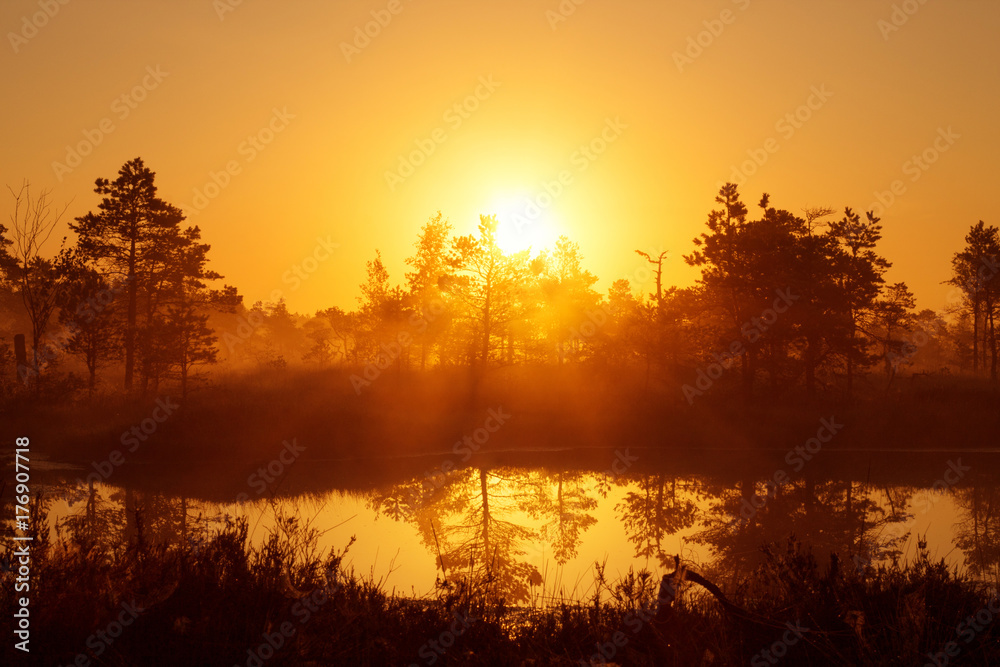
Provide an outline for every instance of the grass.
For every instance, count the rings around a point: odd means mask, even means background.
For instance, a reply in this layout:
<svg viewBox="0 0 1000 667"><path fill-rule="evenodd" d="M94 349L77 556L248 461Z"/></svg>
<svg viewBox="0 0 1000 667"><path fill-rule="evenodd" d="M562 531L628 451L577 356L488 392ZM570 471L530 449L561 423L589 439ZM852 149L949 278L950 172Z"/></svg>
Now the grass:
<svg viewBox="0 0 1000 667"><path fill-rule="evenodd" d="M610 582L595 566L595 596L582 600L556 600L544 606L518 607L497 596L489 577L466 580L455 574L422 599L387 592L379 581L343 568L345 550L319 553L315 528L293 517L282 517L268 539L251 544L245 522L233 521L211 536L192 531L180 544L158 542L156 526L145 526L142 512L132 511L128 528L99 513L67 522L51 544L39 534L32 547L31 650L27 665L574 665L606 662L626 665L911 665L951 648L948 664L1000 664L1000 624L995 623L995 593L919 553L912 561L859 570L851 564L816 562L806 545L767 549L764 566L747 575L724 576L726 592L738 613L691 584L668 610L655 617L659 582L642 570ZM223 377L190 396L128 460L120 475L128 475L132 463L177 461L218 478L209 462L249 469L274 457L285 439L296 438L309 447L304 460L440 452L481 423L488 408L502 406L513 418L489 440L489 449L649 445L703 457L700 446L784 448L814 434L819 418L833 414L847 426L830 447L995 448L1000 420L994 387L962 378L896 385L888 395L873 391L859 402L792 397L744 404L721 384L689 407L672 388L655 385L643 392L639 380L585 368L545 369L518 368L473 378L464 370L384 375L358 395L351 388L350 371L272 371ZM57 461L103 461L127 429L149 417L155 403L107 395L94 401L55 405L19 399L5 407L5 429L32 435L32 451ZM14 573L0 573L0 612L9 619L15 608ZM26 664L9 640L0 648L0 664ZM33 525L45 525L43 503L35 503ZM5 541L0 551L10 564L11 542ZM789 622L802 632L787 642ZM968 617L982 626L972 633Z"/></svg>
<svg viewBox="0 0 1000 667"><path fill-rule="evenodd" d="M779 652L788 665L920 665L953 642L961 652L947 664L1000 664L1000 624L990 610L992 592L920 554L910 563L859 568L816 562L807 547L792 541L780 549L765 548L765 566L725 584L731 607L725 607L701 588L686 584L672 606L655 616L659 583L647 571L630 572L617 581L607 581L599 565L595 570L595 593L587 600L564 600L542 607L513 607L494 593L488 576L471 587L456 573L423 599L386 592L379 581L344 568L343 561L352 542L326 554L317 549L318 531L306 521L281 515L273 532L255 547L250 543L246 521L233 520L211 535L189 532L180 544L155 543L140 511L130 533L97 515L76 517L62 524L51 544L38 535L32 551L31 653L27 661L8 638L0 651L2 664L91 665L571 665L608 663L630 665L769 665ZM0 611L7 619L14 612L13 574L5 571L0 580ZM994 618L969 637L961 625L984 610ZM45 525L45 503L35 503L33 525ZM802 633L789 643L789 622Z"/></svg>

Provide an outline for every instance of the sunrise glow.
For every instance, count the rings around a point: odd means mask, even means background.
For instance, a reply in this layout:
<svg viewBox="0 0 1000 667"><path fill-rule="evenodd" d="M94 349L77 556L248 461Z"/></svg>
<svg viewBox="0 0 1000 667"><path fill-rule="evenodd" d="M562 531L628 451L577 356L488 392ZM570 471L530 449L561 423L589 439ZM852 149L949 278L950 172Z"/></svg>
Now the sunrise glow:
<svg viewBox="0 0 1000 667"><path fill-rule="evenodd" d="M534 255L543 250L553 248L556 240L564 232L559 224L555 213L549 208L542 208L527 195L499 196L485 209L495 214L499 222L497 233L498 243L507 254L530 249Z"/></svg>
<svg viewBox="0 0 1000 667"><path fill-rule="evenodd" d="M4 85L0 209L0 665L308 667L587 665L1000 665L1000 453L1000 209L996 192L1000 138L1000 3L996 0L282 0L3 0L0 4L0 75Z"/></svg>

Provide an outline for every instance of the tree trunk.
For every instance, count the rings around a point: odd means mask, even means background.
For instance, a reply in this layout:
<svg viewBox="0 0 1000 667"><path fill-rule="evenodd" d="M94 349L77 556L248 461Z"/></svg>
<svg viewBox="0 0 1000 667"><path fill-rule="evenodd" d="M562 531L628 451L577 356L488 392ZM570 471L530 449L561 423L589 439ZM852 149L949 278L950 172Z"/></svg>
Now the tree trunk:
<svg viewBox="0 0 1000 667"><path fill-rule="evenodd" d="M480 486L483 509L482 536L484 548L486 569L487 573L492 572L492 555L490 549L490 539L489 535L490 529L490 515L487 470L480 468Z"/></svg>
<svg viewBox="0 0 1000 667"><path fill-rule="evenodd" d="M807 347L804 354L805 368L805 382L807 394L809 397L815 396L815 358L814 341L810 336L807 340Z"/></svg>
<svg viewBox="0 0 1000 667"><path fill-rule="evenodd" d="M129 263L127 278L128 286L128 296L127 317L125 337L125 368L124 387L127 392L132 389L135 360L137 304L138 297L136 279L136 243L133 235L130 246Z"/></svg>
<svg viewBox="0 0 1000 667"><path fill-rule="evenodd" d="M16 367L16 371L22 382L27 387L31 374L28 365L24 334L15 334L14 340Z"/></svg>
<svg viewBox="0 0 1000 667"><path fill-rule="evenodd" d="M992 303L988 305L988 314L990 345L990 374L991 380L995 382L997 379L997 346L994 322L994 308Z"/></svg>
<svg viewBox="0 0 1000 667"><path fill-rule="evenodd" d="M973 374L978 376L979 362L979 348L978 344L979 316L979 306L978 293L973 298L973 329L972 333L973 343Z"/></svg>
<svg viewBox="0 0 1000 667"><path fill-rule="evenodd" d="M40 357L39 350L41 335L33 325L32 336L32 369L35 380L35 386L37 391L39 385L40 371Z"/></svg>
<svg viewBox="0 0 1000 667"><path fill-rule="evenodd" d="M489 296L487 296L483 312L483 340L481 352L481 362L484 368L488 365L488 360L490 340L491 330L491 305Z"/></svg>
<svg viewBox="0 0 1000 667"><path fill-rule="evenodd" d="M847 397L851 398L853 394L853 346L854 338L852 329L851 335L848 341L847 360Z"/></svg>

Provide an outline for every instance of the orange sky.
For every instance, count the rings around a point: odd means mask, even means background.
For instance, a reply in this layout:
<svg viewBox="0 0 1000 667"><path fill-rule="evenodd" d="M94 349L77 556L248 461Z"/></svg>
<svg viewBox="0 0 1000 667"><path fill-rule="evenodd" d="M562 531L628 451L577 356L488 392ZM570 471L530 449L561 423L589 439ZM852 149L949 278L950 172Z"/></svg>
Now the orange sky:
<svg viewBox="0 0 1000 667"><path fill-rule="evenodd" d="M922 308L944 306L950 257L976 220L999 224L994 192L1000 100L1000 4L993 0L884 0L538 1L349 0L340 2L239 0L6 0L0 7L4 41L0 65L4 85L2 182L15 187L26 177L77 216L96 208L95 177L113 177L124 161L140 155L158 175L161 197L188 210L212 247L212 265L253 302L280 293L297 312L335 305L353 307L366 260L380 247L394 281L400 281L419 226L440 209L463 234L474 229L479 213L523 211L522 197L548 203L545 183L556 194L537 222L523 229L536 244L563 232L578 242L603 291L617 277L632 277L639 266L634 250L672 250L664 282L688 285L697 275L679 259L701 231L718 185L754 154L762 164L741 188L751 208L766 190L776 206L796 211L818 205L866 209L898 180L896 202L884 210L884 254L895 263L889 279L909 282ZM317 252L320 238L339 245L299 286L289 270ZM234 173L204 199L195 198L228 165ZM387 180L422 144L412 175ZM387 25L368 27L376 36L345 49L374 16ZM935 144L944 151L925 170L910 160L925 151L934 158ZM88 155L67 162L68 147L82 144Z"/></svg>

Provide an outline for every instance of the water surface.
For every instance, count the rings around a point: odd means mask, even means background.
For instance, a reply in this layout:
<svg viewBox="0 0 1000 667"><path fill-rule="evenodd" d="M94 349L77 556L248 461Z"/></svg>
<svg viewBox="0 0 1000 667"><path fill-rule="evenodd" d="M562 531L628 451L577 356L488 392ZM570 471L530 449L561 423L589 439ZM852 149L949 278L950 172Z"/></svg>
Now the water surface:
<svg viewBox="0 0 1000 667"><path fill-rule="evenodd" d="M928 552L974 577L995 580L1000 562L998 470L1000 455L980 452L820 452L808 460L779 451L751 452L721 448L709 451L554 449L548 452L477 452L464 461L454 455L327 461L287 457L236 471L221 462L202 462L198 469L182 466L135 466L118 470L95 487L92 506L84 471L51 470L48 489L55 495L50 522L87 521L88 515L112 535L135 534L137 509L149 540L198 544L232 517L247 516L255 544L278 527L278 517L296 517L300 525L318 529L321 548L340 550L355 536L346 564L382 583L386 589L420 596L432 592L437 579L485 578L517 603L587 598L596 592L598 569L611 582L630 570L648 569L656 576L673 569L676 556L722 582L734 582L764 561L763 549L810 548L822 564L834 553L850 568L915 558L919 540L926 540Z"/></svg>

